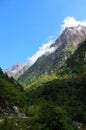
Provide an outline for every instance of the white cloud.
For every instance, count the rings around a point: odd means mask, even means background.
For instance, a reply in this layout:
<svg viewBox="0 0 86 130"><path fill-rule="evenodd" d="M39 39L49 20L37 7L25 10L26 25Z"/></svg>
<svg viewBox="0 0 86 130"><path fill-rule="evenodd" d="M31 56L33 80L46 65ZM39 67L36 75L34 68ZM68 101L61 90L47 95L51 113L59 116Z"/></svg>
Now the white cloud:
<svg viewBox="0 0 86 130"><path fill-rule="evenodd" d="M39 49L35 54L28 58L30 64L33 65L31 64L35 63L36 60L43 55L48 53L52 53L55 49L55 47L49 47L55 42L52 40L51 39L48 43L44 44L40 47L39 48Z"/></svg>
<svg viewBox="0 0 86 130"><path fill-rule="evenodd" d="M86 20L80 21L77 20L73 17L69 17L69 16L65 18L64 21L64 22L61 26L61 33L66 27L77 26L79 25L86 26Z"/></svg>

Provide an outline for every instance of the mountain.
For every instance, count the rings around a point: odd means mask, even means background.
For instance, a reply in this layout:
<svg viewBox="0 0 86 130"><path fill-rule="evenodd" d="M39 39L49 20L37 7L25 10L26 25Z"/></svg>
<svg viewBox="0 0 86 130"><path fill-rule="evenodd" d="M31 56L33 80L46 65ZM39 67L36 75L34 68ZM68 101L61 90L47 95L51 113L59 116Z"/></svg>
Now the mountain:
<svg viewBox="0 0 86 130"><path fill-rule="evenodd" d="M72 47L72 43L75 47L76 46L80 43L78 42L84 41L86 34L86 27L81 25L76 26L70 27L65 28L65 29L60 36L56 41L55 45L59 44L68 43L70 47L70 44Z"/></svg>
<svg viewBox="0 0 86 130"><path fill-rule="evenodd" d="M34 81L40 77L49 75L49 74L53 73L53 72L61 67L67 59L67 58L71 56L79 46L81 42L85 40L86 38L86 27L84 26L79 25L77 26L71 27L65 28L65 29L60 36L55 42L55 43L50 46L51 51L53 49L52 53L47 53L38 58L36 62L24 73L19 77L18 81L24 84L25 85Z"/></svg>
<svg viewBox="0 0 86 130"><path fill-rule="evenodd" d="M63 62L61 67L59 66L55 73L45 76L39 78L34 82L24 91L22 86L15 80L11 77L10 79L5 72L5 75L0 68L0 130L14 130L18 129L27 130L57 130L55 129L62 130L85 130L86 128L86 40L83 40L85 41L78 43L77 41L76 49L75 47L73 51L71 48L71 53L69 57ZM42 59L43 60L51 54L47 54L39 58L38 60ZM59 46L55 45L58 43L56 43L51 46L55 46L57 51L58 49L63 43ZM47 65L42 63L45 63L43 62L42 62L41 65ZM60 51L60 55L62 53L61 49ZM28 116L23 116L25 114ZM54 54L55 52L51 53Z"/></svg>
<svg viewBox="0 0 86 130"><path fill-rule="evenodd" d="M24 73L29 67L31 65L27 64L18 63L10 67L5 70L5 74L6 72L9 77L14 77L14 78L18 77Z"/></svg>

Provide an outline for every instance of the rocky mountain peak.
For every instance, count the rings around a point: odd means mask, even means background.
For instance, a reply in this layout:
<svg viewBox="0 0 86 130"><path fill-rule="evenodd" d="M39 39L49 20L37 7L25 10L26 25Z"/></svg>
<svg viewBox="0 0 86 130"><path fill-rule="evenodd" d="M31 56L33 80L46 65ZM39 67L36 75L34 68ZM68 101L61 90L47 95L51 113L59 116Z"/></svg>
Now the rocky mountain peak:
<svg viewBox="0 0 86 130"><path fill-rule="evenodd" d="M11 77L18 77L25 71L29 68L29 64L18 63L14 64L14 65L10 67L5 70L5 74L6 72L8 76Z"/></svg>
<svg viewBox="0 0 86 130"><path fill-rule="evenodd" d="M85 40L86 38L86 26L83 26L79 24L80 25L65 28L65 29L60 36L56 41L54 45L55 46L59 46L66 43L67 46L67 42L69 44L73 43L75 47L76 46L80 43L80 42Z"/></svg>
<svg viewBox="0 0 86 130"><path fill-rule="evenodd" d="M67 34L70 35L75 35L73 34L80 35L85 35L86 33L86 27L79 24L80 25L69 27L68 27L62 32Z"/></svg>

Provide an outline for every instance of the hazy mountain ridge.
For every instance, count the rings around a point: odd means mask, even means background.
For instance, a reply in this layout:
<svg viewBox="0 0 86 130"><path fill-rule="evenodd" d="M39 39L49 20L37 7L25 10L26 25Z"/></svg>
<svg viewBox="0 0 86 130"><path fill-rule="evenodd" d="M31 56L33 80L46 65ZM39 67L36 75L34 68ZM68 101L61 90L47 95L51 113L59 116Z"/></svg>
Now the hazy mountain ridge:
<svg viewBox="0 0 86 130"><path fill-rule="evenodd" d="M86 39L86 28L85 26L77 25L79 26L70 27L66 28L62 33L59 38L55 41L55 43L50 46L50 48L54 47L56 48L55 51L50 54L46 54L38 58L38 59L24 74L20 76L19 81L23 83L27 84L33 81L39 77L44 75L46 76L53 72L55 69L59 69L64 63L70 55L72 55L79 46L80 43Z"/></svg>
<svg viewBox="0 0 86 130"><path fill-rule="evenodd" d="M10 67L5 70L5 74L6 72L8 76L11 77L17 78L25 72L30 66L30 64L26 63L28 64L17 63L16 64Z"/></svg>

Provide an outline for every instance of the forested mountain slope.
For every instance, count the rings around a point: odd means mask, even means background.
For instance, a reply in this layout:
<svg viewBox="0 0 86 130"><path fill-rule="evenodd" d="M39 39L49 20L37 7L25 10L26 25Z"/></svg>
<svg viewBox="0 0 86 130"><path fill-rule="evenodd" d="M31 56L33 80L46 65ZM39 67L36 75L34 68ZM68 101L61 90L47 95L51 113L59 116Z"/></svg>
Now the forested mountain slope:
<svg viewBox="0 0 86 130"><path fill-rule="evenodd" d="M67 74L67 73L71 75L73 74L78 75L84 73L86 73L86 40L82 42L81 43L75 53L71 56L70 56L63 66L61 67L59 71L61 75L62 74Z"/></svg>

